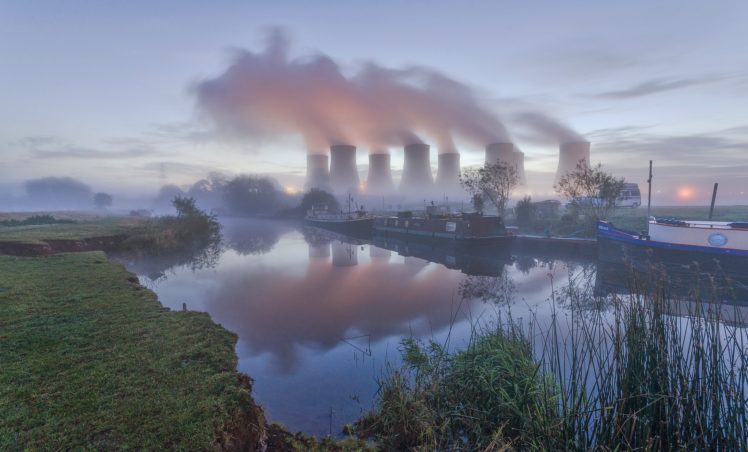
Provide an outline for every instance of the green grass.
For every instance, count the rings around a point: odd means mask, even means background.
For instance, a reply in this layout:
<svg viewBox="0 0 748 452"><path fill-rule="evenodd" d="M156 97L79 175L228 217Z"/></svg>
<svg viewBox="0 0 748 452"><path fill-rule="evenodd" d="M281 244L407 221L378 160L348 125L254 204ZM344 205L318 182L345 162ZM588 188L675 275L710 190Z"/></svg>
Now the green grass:
<svg viewBox="0 0 748 452"><path fill-rule="evenodd" d="M0 450L37 449L165 449L204 450L216 447L217 439L225 436L237 414L246 413L254 406L248 390L240 384L234 351L236 336L216 325L203 313L169 311L161 306L153 293L132 280L132 276L119 265L108 261L102 251L31 258L0 256Z"/></svg>
<svg viewBox="0 0 748 452"><path fill-rule="evenodd" d="M37 244L41 244L48 240L81 240L91 238L112 236L130 233L143 225L145 220L137 218L121 217L79 217L75 223L28 225L24 226L0 227L0 242L7 242Z"/></svg>

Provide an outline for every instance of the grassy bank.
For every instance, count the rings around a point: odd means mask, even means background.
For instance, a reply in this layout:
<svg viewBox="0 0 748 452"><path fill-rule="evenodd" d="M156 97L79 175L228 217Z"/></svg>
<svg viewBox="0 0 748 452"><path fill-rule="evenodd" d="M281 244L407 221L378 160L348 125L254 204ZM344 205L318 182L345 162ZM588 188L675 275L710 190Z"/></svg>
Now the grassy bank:
<svg viewBox="0 0 748 452"><path fill-rule="evenodd" d="M375 409L356 424L359 435L377 441L384 449L449 450L673 450L745 450L748 439L748 357L745 352L748 331L720 321L721 309L694 296L688 318L669 315L683 301L669 297L667 286L640 286L633 282L631 296L595 297L581 287L570 286L556 293L554 302L572 307L571 315L553 314L549 322L516 322L506 316L489 327L478 329L467 348L449 353L441 344L403 341L402 351L405 364L383 379ZM577 311L573 306L586 306L587 311Z"/></svg>
<svg viewBox="0 0 748 452"><path fill-rule="evenodd" d="M49 241L60 240L83 240L101 237L109 237L130 234L142 228L146 223L145 219L125 217L98 217L74 215L59 215L55 214L54 218L61 219L69 219L72 223L59 223L11 226L0 226L0 242L5 242L25 244L43 244ZM14 215L14 219L21 221L29 216Z"/></svg>
<svg viewBox="0 0 748 452"><path fill-rule="evenodd" d="M162 307L153 293L141 287L134 278L119 265L108 261L103 253L93 252L30 258L0 256L0 427L0 450L93 448L98 449L177 449L204 450L258 440L264 423L250 396L248 384L236 371L235 336L213 323L206 314L191 312L172 312Z"/></svg>

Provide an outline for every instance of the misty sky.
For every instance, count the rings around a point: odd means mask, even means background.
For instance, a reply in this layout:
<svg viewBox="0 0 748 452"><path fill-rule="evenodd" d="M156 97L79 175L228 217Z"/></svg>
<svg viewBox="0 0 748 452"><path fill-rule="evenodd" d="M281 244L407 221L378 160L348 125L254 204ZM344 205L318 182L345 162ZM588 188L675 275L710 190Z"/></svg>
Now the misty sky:
<svg viewBox="0 0 748 452"><path fill-rule="evenodd" d="M513 122L515 111L531 108L556 118L592 142L592 161L643 185L649 158L655 161L656 200L700 203L707 199L713 182L721 182L721 200L745 203L748 184L748 3L743 0L704 2L663 1L593 2L322 2L148 2L18 1L0 2L0 195L19 194L23 180L47 176L73 176L100 190L146 196L165 183L188 184L213 172L271 173L285 185L302 187L306 148L299 134L225 139L196 107L195 87L224 73L238 49L262 51L268 29L281 26L291 38L290 52L297 58L322 53L336 60L344 72L355 73L367 61L393 69L417 66L429 67L474 88L485 105L501 117L518 146L525 152L529 191L548 193L557 162L557 144L540 139ZM464 164L481 163L484 151L473 143L456 141ZM393 148L393 166L401 167L402 153ZM361 151L358 158L365 175L366 151Z"/></svg>

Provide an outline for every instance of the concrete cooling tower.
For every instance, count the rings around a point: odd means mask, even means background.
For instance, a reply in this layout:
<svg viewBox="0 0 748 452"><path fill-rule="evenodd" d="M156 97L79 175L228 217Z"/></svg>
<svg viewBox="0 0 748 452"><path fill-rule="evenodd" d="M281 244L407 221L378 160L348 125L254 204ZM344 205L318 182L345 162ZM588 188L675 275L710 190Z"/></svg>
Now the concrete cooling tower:
<svg viewBox="0 0 748 452"><path fill-rule="evenodd" d="M450 194L459 193L462 191L459 183L460 167L460 154L456 153L443 153L438 155L438 166L436 180L436 187L439 192L449 195Z"/></svg>
<svg viewBox="0 0 748 452"><path fill-rule="evenodd" d="M319 154L311 154L307 156L306 185L307 189L315 188L330 191L330 184L329 159L327 155Z"/></svg>
<svg viewBox="0 0 748 452"><path fill-rule="evenodd" d="M357 192L359 187L359 178L356 163L356 147L351 145L333 145L330 149L331 160L330 169L330 182L332 190L337 193L353 192Z"/></svg>
<svg viewBox="0 0 748 452"><path fill-rule="evenodd" d="M589 166L590 158L590 142L570 142L560 144L559 158L559 162L554 183L558 183L561 177L574 170L579 162L584 161L584 166Z"/></svg>
<svg viewBox="0 0 748 452"><path fill-rule="evenodd" d="M389 154L380 153L369 154L369 167L367 179L367 185L366 190L368 194L379 195L388 194L394 192L394 185L391 172L391 159Z"/></svg>
<svg viewBox="0 0 748 452"><path fill-rule="evenodd" d="M494 164L501 162L507 165L514 165L515 160L514 155L514 143L502 142L500 143L494 143L486 145L485 154L485 162L489 164Z"/></svg>
<svg viewBox="0 0 748 452"><path fill-rule="evenodd" d="M431 170L429 153L430 147L425 144L411 144L404 147L404 161L402 177L400 184L400 191L410 194L413 193L429 193L433 188L433 178Z"/></svg>
<svg viewBox="0 0 748 452"><path fill-rule="evenodd" d="M526 181L524 163L524 153L520 151L514 151L514 164L517 171L518 180L520 185L525 185Z"/></svg>
<svg viewBox="0 0 748 452"><path fill-rule="evenodd" d="M330 243L325 243L321 244L308 244L308 254L310 259L316 259L325 260L329 258L331 254L330 248L331 248Z"/></svg>

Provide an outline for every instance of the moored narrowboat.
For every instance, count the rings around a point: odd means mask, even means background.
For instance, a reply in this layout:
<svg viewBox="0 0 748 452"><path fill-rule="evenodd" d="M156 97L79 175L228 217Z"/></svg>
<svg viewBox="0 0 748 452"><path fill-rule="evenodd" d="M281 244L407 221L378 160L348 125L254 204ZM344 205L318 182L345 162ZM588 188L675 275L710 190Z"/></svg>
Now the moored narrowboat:
<svg viewBox="0 0 748 452"><path fill-rule="evenodd" d="M493 244L506 242L515 237L506 228L501 217L495 216L487 216L477 213L469 213L453 214L439 211L430 205L426 217L416 217L410 212L399 212L397 216L381 217L376 218L374 222L374 230L376 234L393 235L400 235L431 240L448 241L466 245Z"/></svg>

